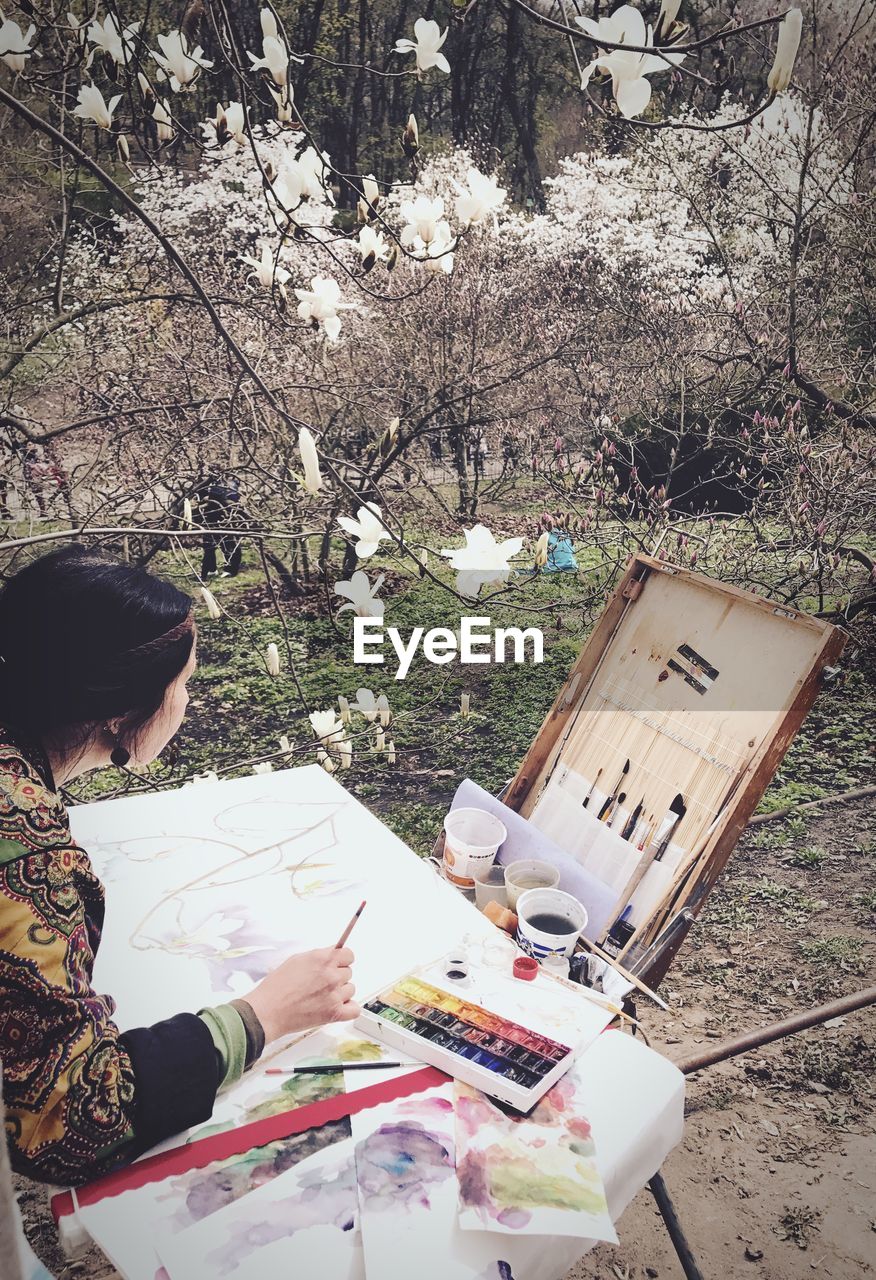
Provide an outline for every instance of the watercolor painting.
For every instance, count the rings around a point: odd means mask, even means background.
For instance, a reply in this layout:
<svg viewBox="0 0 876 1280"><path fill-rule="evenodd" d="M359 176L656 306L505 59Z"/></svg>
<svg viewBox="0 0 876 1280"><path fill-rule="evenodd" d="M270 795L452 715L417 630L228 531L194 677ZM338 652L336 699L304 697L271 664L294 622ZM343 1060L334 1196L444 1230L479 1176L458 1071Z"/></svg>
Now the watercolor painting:
<svg viewBox="0 0 876 1280"><path fill-rule="evenodd" d="M150 1024L184 1009L196 1009L246 994L261 977L291 953L333 944L363 897L369 904L355 930L355 979L360 994L371 994L409 968L438 957L466 933L482 936L493 927L318 765L193 787L78 806L70 813L74 837L90 850L95 871L106 882L107 926L94 969L97 989L113 991L120 1028Z"/></svg>
<svg viewBox="0 0 876 1280"><path fill-rule="evenodd" d="M157 1242L158 1253L170 1280L264 1280L265 1276L325 1274L335 1280L365 1280L358 1224L358 1201L353 1143L347 1139L298 1163L285 1173L185 1231Z"/></svg>
<svg viewBox="0 0 876 1280"><path fill-rule="evenodd" d="M530 1272L518 1267L504 1240L486 1233L461 1232L458 1221L458 1191L455 1164L455 1128L453 1083L420 1094L386 1103L351 1117L359 1189L360 1223L367 1276L386 1280L466 1280L528 1280ZM513 1252L520 1242L507 1240Z"/></svg>
<svg viewBox="0 0 876 1280"><path fill-rule="evenodd" d="M577 1097L577 1079L574 1067L554 1086L527 1116L509 1113L480 1092L456 1080L454 1085L460 1225L464 1230L559 1235L617 1242L617 1237L609 1214L590 1126Z"/></svg>

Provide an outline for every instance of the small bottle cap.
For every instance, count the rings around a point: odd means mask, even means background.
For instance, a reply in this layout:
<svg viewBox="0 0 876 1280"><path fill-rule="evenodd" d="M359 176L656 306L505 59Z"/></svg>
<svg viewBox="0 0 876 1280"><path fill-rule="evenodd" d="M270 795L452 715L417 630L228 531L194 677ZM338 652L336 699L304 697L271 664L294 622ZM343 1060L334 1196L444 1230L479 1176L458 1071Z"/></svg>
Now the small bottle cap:
<svg viewBox="0 0 876 1280"><path fill-rule="evenodd" d="M537 975L539 966L537 961L532 957L524 955L520 955L515 958L513 964L513 973L515 977L527 981L532 981Z"/></svg>

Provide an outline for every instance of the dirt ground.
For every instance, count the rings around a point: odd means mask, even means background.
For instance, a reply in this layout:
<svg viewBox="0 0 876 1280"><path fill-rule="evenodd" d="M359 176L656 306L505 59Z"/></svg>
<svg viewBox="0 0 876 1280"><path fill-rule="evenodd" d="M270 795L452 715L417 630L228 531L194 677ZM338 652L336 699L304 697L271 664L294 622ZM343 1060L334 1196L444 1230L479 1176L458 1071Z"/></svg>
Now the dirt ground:
<svg viewBox="0 0 876 1280"><path fill-rule="evenodd" d="M813 1276L850 1280L876 1273L876 1152L873 1103L876 1060L876 1009L871 1008L708 1069L688 1079L685 1137L661 1170L687 1236L706 1280L796 1280ZM839 806L808 822L803 844L765 848L781 838L781 823L766 824L738 848L727 877L714 894L697 935L691 934L663 990L680 1016L676 1020L643 1003L638 1011L654 1047L678 1061L709 1045L874 983L876 820L872 801ZM601 1247L582 1260L567 1280L673 1280L684 1275L649 1191L638 1195L618 1224L620 1248Z"/></svg>

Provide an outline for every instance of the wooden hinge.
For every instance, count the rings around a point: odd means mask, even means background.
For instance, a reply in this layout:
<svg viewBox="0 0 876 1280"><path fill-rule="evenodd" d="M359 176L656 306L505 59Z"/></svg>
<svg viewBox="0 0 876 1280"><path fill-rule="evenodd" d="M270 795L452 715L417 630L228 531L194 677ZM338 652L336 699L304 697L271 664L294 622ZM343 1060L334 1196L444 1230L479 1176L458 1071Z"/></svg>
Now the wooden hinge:
<svg viewBox="0 0 876 1280"><path fill-rule="evenodd" d="M640 595L644 585L642 580L633 579L622 589L622 597L631 601L635 601Z"/></svg>

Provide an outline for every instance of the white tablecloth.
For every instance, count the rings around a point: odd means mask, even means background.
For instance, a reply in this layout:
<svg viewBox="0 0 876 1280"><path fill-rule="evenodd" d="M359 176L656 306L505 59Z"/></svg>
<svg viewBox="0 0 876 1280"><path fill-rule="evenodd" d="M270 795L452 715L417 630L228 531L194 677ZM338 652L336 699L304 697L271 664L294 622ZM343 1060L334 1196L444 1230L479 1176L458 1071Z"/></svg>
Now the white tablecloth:
<svg viewBox="0 0 876 1280"><path fill-rule="evenodd" d="M162 952L124 949L125 916L142 912L166 880L172 889L176 863L188 856L201 874L221 876L209 863L212 848L224 851L231 839L244 848L265 848L269 829L280 846L288 844L290 861L312 853L313 835L328 827L332 835L313 845L320 861L328 850L355 850L358 860L389 860L400 872L393 884L403 899L442 907L429 913L429 920L454 919L458 927L476 933L491 929L484 918L430 873L391 833L321 770L314 767L138 798L85 806L71 814L73 831L93 854L97 870L108 882L107 932L100 958L105 966L102 989L112 989L120 999L120 1013L147 985L156 999L168 996L147 980L167 958ZM579 1068L587 1083L582 1111L591 1124L611 1217L616 1220L660 1166L683 1132L684 1079L672 1064L624 1032L607 1031L582 1055ZM524 1267L514 1280L558 1280L593 1243L579 1239L529 1236ZM370 929L382 928L378 901L369 898L369 909L358 929L356 945L364 949ZM61 1224L62 1243L70 1250L83 1241L82 1223L67 1217ZM299 813L315 805L316 818L299 834ZM201 1003L212 1003L208 985L196 992ZM426 935L422 912L412 917ZM367 1084L376 1083L378 1073L368 1073ZM316 911L321 900L315 896L311 910ZM191 973L203 966L188 964Z"/></svg>

